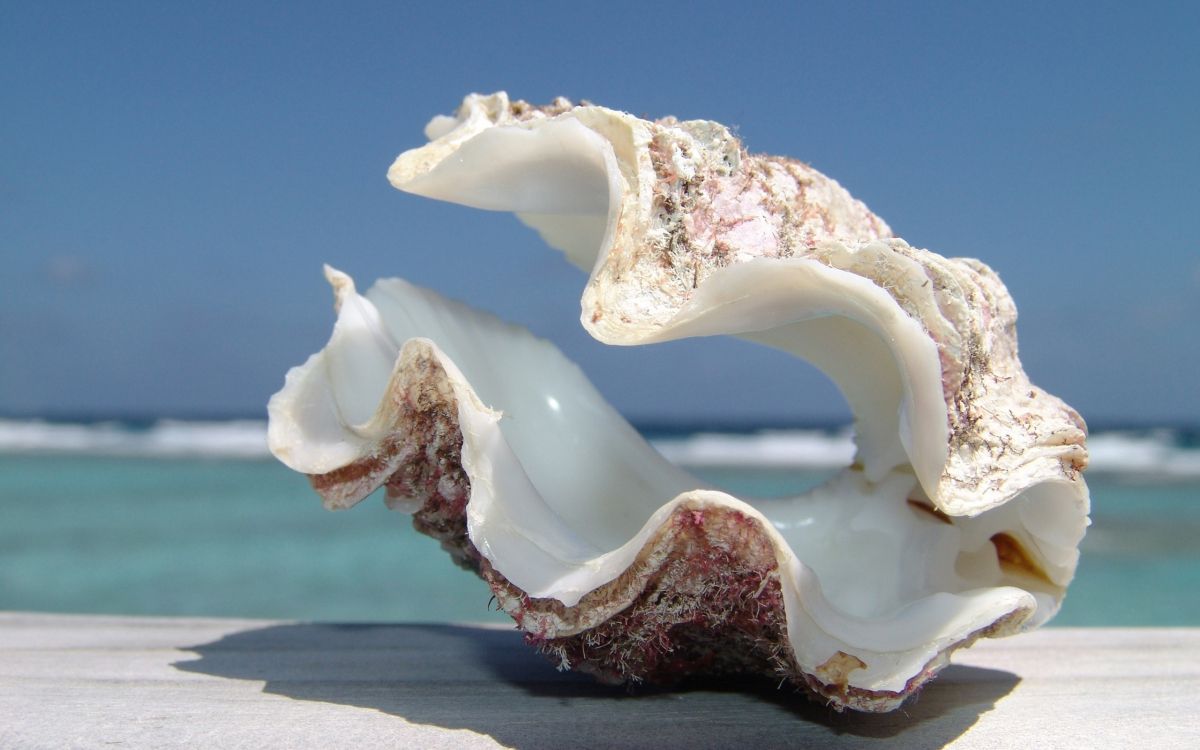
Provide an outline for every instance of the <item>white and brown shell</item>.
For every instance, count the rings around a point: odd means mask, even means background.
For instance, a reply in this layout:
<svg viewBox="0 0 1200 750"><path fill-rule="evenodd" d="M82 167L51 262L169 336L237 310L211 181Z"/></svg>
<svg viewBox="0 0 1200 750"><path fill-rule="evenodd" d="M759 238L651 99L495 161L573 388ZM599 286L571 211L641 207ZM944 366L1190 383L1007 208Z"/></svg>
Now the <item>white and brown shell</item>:
<svg viewBox="0 0 1200 750"><path fill-rule="evenodd" d="M270 448L285 464L308 475L330 508L348 507L383 485L390 506L413 513L415 525L488 582L501 606L536 645L559 663L614 681L670 681L689 674L753 672L784 676L836 707L880 712L895 708L946 664L952 651L984 636L1006 635L1041 624L1056 612L1074 572L1088 513L1084 424L1074 410L1029 383L1017 357L1014 305L997 276L980 261L945 257L910 246L835 182L796 160L748 155L725 128L712 122L646 121L618 111L559 100L540 109L499 94L468 96L455 116L434 118L426 130L431 143L400 155L388 175L401 190L487 209L512 211L591 275L582 298L582 324L602 343L633 345L693 336L735 334L791 353L820 367L839 386L855 415L855 462L824 485L797 498L746 501L704 485L658 455L553 346L516 327L395 278L359 295L348 275L326 268L337 298L338 320L327 346L291 372L270 404Z"/></svg>

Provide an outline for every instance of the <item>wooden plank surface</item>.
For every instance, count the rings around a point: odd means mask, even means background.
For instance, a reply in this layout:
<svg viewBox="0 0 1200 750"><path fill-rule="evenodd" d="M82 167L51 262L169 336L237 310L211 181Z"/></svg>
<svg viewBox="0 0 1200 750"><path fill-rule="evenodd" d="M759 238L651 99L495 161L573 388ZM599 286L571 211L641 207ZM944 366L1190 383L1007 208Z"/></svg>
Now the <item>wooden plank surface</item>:
<svg viewBox="0 0 1200 750"><path fill-rule="evenodd" d="M522 644L514 631L485 627L438 625L336 625L211 619L145 618L0 613L0 748L194 748L573 748L866 747L1045 748L1200 748L1200 718L1192 705L1200 694L1200 629L1048 629L1011 639L984 642L963 653L918 699L890 715L835 714L773 684L697 684L673 691L601 687L585 676L559 672Z"/></svg>

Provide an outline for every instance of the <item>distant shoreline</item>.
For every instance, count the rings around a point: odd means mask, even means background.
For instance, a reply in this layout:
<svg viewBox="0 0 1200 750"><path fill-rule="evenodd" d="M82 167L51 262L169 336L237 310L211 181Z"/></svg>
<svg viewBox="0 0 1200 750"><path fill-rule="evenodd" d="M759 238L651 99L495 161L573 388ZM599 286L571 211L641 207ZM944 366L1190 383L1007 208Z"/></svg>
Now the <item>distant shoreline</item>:
<svg viewBox="0 0 1200 750"><path fill-rule="evenodd" d="M191 459L268 460L267 421L261 417L187 420L172 417L112 418L94 417L70 420L47 418L0 418L0 455L98 456L137 459ZM634 425L666 458L680 466L766 470L827 470L848 466L854 457L853 430L845 424L748 423L673 423L651 422ZM1194 481L1200 479L1200 429L1155 426L1101 430L1093 429L1089 438L1090 476L1104 474L1156 481Z"/></svg>
<svg viewBox="0 0 1200 750"><path fill-rule="evenodd" d="M163 422L204 423L222 423L267 420L265 408L260 411L216 411L210 412L188 411L154 413L148 412L68 412L0 411L0 421L37 422L58 425L90 425L113 424L132 429L147 429ZM734 434L750 434L766 431L788 431L793 430L839 432L850 428L850 419L781 419L777 418L701 419L672 419L661 417L640 417L635 415L626 417L641 434L661 436L683 435L707 432ZM1183 445L1200 447L1200 422L1132 420L1098 418L1086 420L1091 434L1118 432L1136 434L1166 431L1174 432Z"/></svg>

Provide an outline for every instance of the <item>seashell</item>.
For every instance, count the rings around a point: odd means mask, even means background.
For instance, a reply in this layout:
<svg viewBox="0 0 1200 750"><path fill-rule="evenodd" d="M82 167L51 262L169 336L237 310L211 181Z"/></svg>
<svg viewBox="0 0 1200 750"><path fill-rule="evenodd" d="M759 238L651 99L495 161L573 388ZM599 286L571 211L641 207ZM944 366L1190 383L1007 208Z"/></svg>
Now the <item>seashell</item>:
<svg viewBox="0 0 1200 750"><path fill-rule="evenodd" d="M834 181L798 161L748 155L726 128L710 121L647 121L613 110L559 100L538 108L500 94L468 96L455 116L434 118L425 131L431 143L400 155L388 174L393 184L409 192L486 209L511 211L590 275L582 300L582 324L602 343L637 345L691 336L737 335L787 351L820 367L840 387L855 417L855 462L823 486L793 499L743 500L698 481L657 454L551 344L495 318L398 279L382 280L361 296L348 275L325 268L336 295L337 321L327 346L291 371L270 404L270 449L286 465L307 474L329 508L348 508L382 485L390 507L410 512L416 528L437 538L458 563L481 575L529 641L565 668L583 669L607 681L669 681L693 673L759 672L783 677L839 710L891 711L933 677L957 647L1039 626L1056 613L1074 572L1087 517L1085 425L1075 411L1030 383L1017 358L1014 305L998 277L978 260L947 258L910 246Z"/></svg>

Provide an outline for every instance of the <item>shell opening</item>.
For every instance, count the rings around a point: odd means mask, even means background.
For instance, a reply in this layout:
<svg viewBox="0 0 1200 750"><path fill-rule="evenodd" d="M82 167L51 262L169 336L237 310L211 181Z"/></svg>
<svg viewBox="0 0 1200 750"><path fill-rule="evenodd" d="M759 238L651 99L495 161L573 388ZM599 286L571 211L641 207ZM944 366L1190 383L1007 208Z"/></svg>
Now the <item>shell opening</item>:
<svg viewBox="0 0 1200 750"><path fill-rule="evenodd" d="M646 121L604 108L557 102L539 109L501 94L468 96L457 114L430 122L430 144L400 155L387 176L401 190L480 208L511 211L590 275L582 300L582 325L605 344L636 345L692 336L739 335L813 362L838 385L855 415L856 463L822 486L796 498L747 502L707 488L655 453L554 347L510 325L399 280L382 281L361 297L346 276L330 270L340 314L327 348L293 371L270 405L270 447L287 465L310 474L331 507L351 505L416 460L433 483L458 460L470 484L464 508L470 543L524 597L554 600L568 608L627 573L675 517L703 519L707 508L721 508L760 525L774 552L793 656L802 673L847 688L904 693L961 642L1039 624L1055 613L1074 570L1087 516L1087 490L1077 473L1086 462L1081 421L1067 406L1030 386L1015 355L1015 308L996 276L978 261L948 259L909 246L834 181L795 161L746 155L728 130L711 122ZM450 437L457 455L428 454Z"/></svg>
<svg viewBox="0 0 1200 750"><path fill-rule="evenodd" d="M378 447L404 430L389 409L397 400L418 398L433 385L405 383L404 362L415 342L428 349L442 371L437 388L452 394L463 436L462 457L472 486L467 519L474 543L498 571L533 597L554 597L568 606L624 572L675 508L721 504L761 520L780 541L779 567L790 606L789 626L824 634L808 658L817 659L827 649L851 651L868 663L855 684L881 680L879 654L905 654L917 670L931 643L960 636L1017 609L1034 610L1036 598L1051 612L1062 585L1046 582L1032 589L1010 563L1016 550L997 557L995 539L1022 539L1023 555L1053 576L1070 551L1054 539L1033 538L1024 523L1032 505L1022 498L976 517L945 520L912 507L911 497L922 497L915 476L903 466L874 481L861 469L849 468L829 482L797 498L743 502L724 493L700 489L701 483L661 457L600 396L577 368L548 343L494 318L397 279L380 281L363 297L333 274L340 295L339 319L327 348L289 376L287 386L271 401L272 449L301 471L321 474L329 455L345 442L344 431L329 430L329 421L306 422L306 403L375 402L377 413L352 429L361 440L359 462L379 462ZM380 342L410 342L383 357ZM358 500L387 478L381 474L374 486L355 486ZM334 368L343 359L355 367Z"/></svg>

